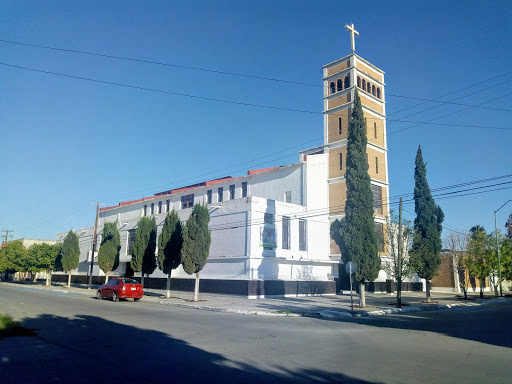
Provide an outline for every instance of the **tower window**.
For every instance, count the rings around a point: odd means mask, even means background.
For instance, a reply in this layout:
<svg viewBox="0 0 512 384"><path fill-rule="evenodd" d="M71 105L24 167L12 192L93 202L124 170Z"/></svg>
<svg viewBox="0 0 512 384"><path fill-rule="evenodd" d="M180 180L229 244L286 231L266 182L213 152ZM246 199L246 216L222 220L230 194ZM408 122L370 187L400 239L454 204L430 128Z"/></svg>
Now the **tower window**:
<svg viewBox="0 0 512 384"><path fill-rule="evenodd" d="M211 204L212 202L212 190L207 190L207 204Z"/></svg>
<svg viewBox="0 0 512 384"><path fill-rule="evenodd" d="M378 162L378 157L375 157L376 174L377 172L377 175L379 171Z"/></svg>
<svg viewBox="0 0 512 384"><path fill-rule="evenodd" d="M367 92L370 93L371 93L371 85L368 81L367 86Z"/></svg>
<svg viewBox="0 0 512 384"><path fill-rule="evenodd" d="M338 120L339 126L339 133L341 136L342 132L342 121L341 116Z"/></svg>
<svg viewBox="0 0 512 384"><path fill-rule="evenodd" d="M242 182L242 197L247 197L247 182Z"/></svg>
<svg viewBox="0 0 512 384"><path fill-rule="evenodd" d="M166 212L169 212L170 210L170 200L168 200L170 199L166 200Z"/></svg>
<svg viewBox="0 0 512 384"><path fill-rule="evenodd" d="M162 213L162 202L161 200L158 204L158 212L159 214Z"/></svg>
<svg viewBox="0 0 512 384"><path fill-rule="evenodd" d="M339 155L339 169L342 170L343 168L343 157L341 152Z"/></svg>
<svg viewBox="0 0 512 384"><path fill-rule="evenodd" d="M155 213L154 208L154 203L151 203L151 212L150 210L151 214L152 215Z"/></svg>
<svg viewBox="0 0 512 384"><path fill-rule="evenodd" d="M346 89L350 87L350 77L347 75L344 80L344 88Z"/></svg>
<svg viewBox="0 0 512 384"><path fill-rule="evenodd" d="M361 79L358 75L357 78L357 87L361 88Z"/></svg>
<svg viewBox="0 0 512 384"><path fill-rule="evenodd" d="M335 86L334 82L331 82L330 85L330 94L334 94L335 92Z"/></svg>
<svg viewBox="0 0 512 384"><path fill-rule="evenodd" d="M144 205L143 212L144 216L147 216L147 205L148 204Z"/></svg>
<svg viewBox="0 0 512 384"><path fill-rule="evenodd" d="M219 187L218 190L218 202L222 202L223 200L223 187Z"/></svg>
<svg viewBox="0 0 512 384"><path fill-rule="evenodd" d="M233 184L234 185L230 185L229 188L230 200L233 200L235 197L235 185Z"/></svg>
<svg viewBox="0 0 512 384"><path fill-rule="evenodd" d="M380 88L377 88L377 96L380 100L381 96Z"/></svg>
<svg viewBox="0 0 512 384"><path fill-rule="evenodd" d="M372 183L371 187L373 196L373 205L375 214L381 214L383 213L382 202L382 189L380 186L374 185Z"/></svg>
<svg viewBox="0 0 512 384"><path fill-rule="evenodd" d="M342 90L342 81L343 80L339 79L337 81L337 90L338 92Z"/></svg>
<svg viewBox="0 0 512 384"><path fill-rule="evenodd" d="M375 96L376 94L376 88L373 84L372 86L372 95Z"/></svg>
<svg viewBox="0 0 512 384"><path fill-rule="evenodd" d="M366 80L364 79L362 79L362 89L365 90L366 90Z"/></svg>
<svg viewBox="0 0 512 384"><path fill-rule="evenodd" d="M374 123L374 137L376 140L377 136L377 126L375 121Z"/></svg>

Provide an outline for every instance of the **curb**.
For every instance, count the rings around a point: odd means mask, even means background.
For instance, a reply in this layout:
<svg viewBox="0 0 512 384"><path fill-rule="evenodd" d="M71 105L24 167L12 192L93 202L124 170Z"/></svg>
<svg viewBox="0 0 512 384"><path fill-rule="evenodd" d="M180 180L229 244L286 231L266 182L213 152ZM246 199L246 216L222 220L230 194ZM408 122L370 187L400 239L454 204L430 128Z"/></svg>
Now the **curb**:
<svg viewBox="0 0 512 384"><path fill-rule="evenodd" d="M223 313L230 313L244 315L252 315L274 317L320 317L324 318L357 317L380 316L385 315L427 311L468 307L478 307L484 305L502 303L512 303L512 300L507 300L503 297L491 299L476 303L470 302L447 304L440 304L424 306L412 306L401 308L383 308L369 311L359 310L353 313L348 311L338 310L306 311L299 313L285 313L227 308L223 308L190 304L186 304L160 300L156 298L146 297L143 302L150 304L173 306L183 308L209 311ZM76 294L93 297L96 288L87 289L81 288L74 290L67 289L67 287L54 287L23 285L12 283L2 283L7 285L36 290L57 292L63 294Z"/></svg>

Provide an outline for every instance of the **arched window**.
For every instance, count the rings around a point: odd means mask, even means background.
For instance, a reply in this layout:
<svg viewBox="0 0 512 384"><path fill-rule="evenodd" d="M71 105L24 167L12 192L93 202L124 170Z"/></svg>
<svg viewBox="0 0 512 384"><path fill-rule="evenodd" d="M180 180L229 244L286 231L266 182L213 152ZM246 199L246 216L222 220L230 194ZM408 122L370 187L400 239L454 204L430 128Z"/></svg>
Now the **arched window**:
<svg viewBox="0 0 512 384"><path fill-rule="evenodd" d="M380 100L381 97L380 90L380 88L377 88L377 96Z"/></svg>
<svg viewBox="0 0 512 384"><path fill-rule="evenodd" d="M366 90L366 83L365 79L362 79L362 89L365 90Z"/></svg>
<svg viewBox="0 0 512 384"><path fill-rule="evenodd" d="M373 84L372 86L372 95L375 96L376 94L376 88Z"/></svg>
<svg viewBox="0 0 512 384"><path fill-rule="evenodd" d="M367 92L370 93L371 93L371 85L368 81L367 86Z"/></svg>
<svg viewBox="0 0 512 384"><path fill-rule="evenodd" d="M361 88L361 79L358 75L357 80L357 87Z"/></svg>
<svg viewBox="0 0 512 384"><path fill-rule="evenodd" d="M342 90L342 81L343 80L339 79L337 81L337 90L338 92Z"/></svg>
<svg viewBox="0 0 512 384"><path fill-rule="evenodd" d="M331 82L330 85L330 92L331 94L335 93L335 86L334 82Z"/></svg>
<svg viewBox="0 0 512 384"><path fill-rule="evenodd" d="M350 87L350 77L347 75L344 80L344 88L346 89Z"/></svg>

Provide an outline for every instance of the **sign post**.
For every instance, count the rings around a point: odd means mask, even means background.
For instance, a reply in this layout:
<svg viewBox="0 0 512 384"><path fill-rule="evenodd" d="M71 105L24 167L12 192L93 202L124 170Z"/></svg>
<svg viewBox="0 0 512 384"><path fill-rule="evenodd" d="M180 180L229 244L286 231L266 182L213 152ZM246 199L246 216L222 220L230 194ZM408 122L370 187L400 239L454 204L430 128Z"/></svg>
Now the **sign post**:
<svg viewBox="0 0 512 384"><path fill-rule="evenodd" d="M353 262L349 261L346 265L346 272L349 274L350 278L350 288L351 306L351 311L353 314L353 301L352 282L352 275L355 271L355 266Z"/></svg>

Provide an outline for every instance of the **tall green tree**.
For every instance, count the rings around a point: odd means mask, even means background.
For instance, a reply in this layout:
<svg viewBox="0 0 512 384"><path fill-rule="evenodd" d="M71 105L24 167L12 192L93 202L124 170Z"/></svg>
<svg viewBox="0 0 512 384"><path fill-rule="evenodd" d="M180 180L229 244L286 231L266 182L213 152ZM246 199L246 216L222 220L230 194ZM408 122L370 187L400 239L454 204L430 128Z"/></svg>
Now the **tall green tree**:
<svg viewBox="0 0 512 384"><path fill-rule="evenodd" d="M468 244L468 253L471 258L472 271L480 283L480 297L483 297L483 288L485 285L486 278L489 277L493 270L494 265L493 258L492 236L488 236L484 228L477 224L470 229L470 238Z"/></svg>
<svg viewBox="0 0 512 384"><path fill-rule="evenodd" d="M108 273L118 268L119 264L119 254L121 246L120 241L120 234L117 225L117 221L115 222L108 222L104 224L103 233L99 251L98 252L98 264L99 266L105 274L105 285L108 280Z"/></svg>
<svg viewBox="0 0 512 384"><path fill-rule="evenodd" d="M202 205L196 204L194 207L190 216L183 228L182 263L184 271L190 275L196 273L196 278L194 296L194 301L198 301L199 287L199 274L206 263L208 258L211 241L211 235L208 226L210 218L207 207Z"/></svg>
<svg viewBox="0 0 512 384"><path fill-rule="evenodd" d="M22 270L21 264L25 263L27 251L20 240L16 240L14 241L10 241L5 244L5 247L0 249L0 271L10 273L14 273Z"/></svg>
<svg viewBox="0 0 512 384"><path fill-rule="evenodd" d="M442 223L444 219L444 214L441 208L435 204L428 184L426 172L426 167L423 160L421 146L419 146L416 157L414 180L415 178L414 196L416 217L414 223L414 231L412 248L411 253L411 263L416 273L422 278L426 279L426 296L427 302L431 302L430 291L430 281L436 273L440 265L441 261L440 253L442 246L441 234L442 230Z"/></svg>
<svg viewBox="0 0 512 384"><path fill-rule="evenodd" d="M133 252L130 265L134 272L141 272L141 282L144 287L144 274L152 274L156 267L156 255L155 257L157 231L155 218L142 217L138 222L133 247Z"/></svg>
<svg viewBox="0 0 512 384"><path fill-rule="evenodd" d="M178 268L181 263L181 251L183 242L182 229L181 223L178 215L173 208L172 212L167 214L160 234L158 240L158 263L159 269L163 271L167 276L166 289L166 297L170 299L170 286L172 270Z"/></svg>
<svg viewBox="0 0 512 384"><path fill-rule="evenodd" d="M52 245L45 243L32 245L28 250L29 258L27 271L31 273L32 280L34 280L36 273L44 271L46 272L46 286L50 285L51 279L51 274L54 268L55 262L60 249L60 245Z"/></svg>
<svg viewBox="0 0 512 384"><path fill-rule="evenodd" d="M79 242L78 236L72 231L70 230L66 236L62 244L61 253L61 260L60 260L63 270L68 273L68 288L70 287L71 279L71 271L77 268L79 263L79 257L80 253Z"/></svg>
<svg viewBox="0 0 512 384"><path fill-rule="evenodd" d="M365 282L375 280L378 275L381 266L381 262L378 252L378 245L375 233L373 202L373 196L371 188L371 181L368 171L369 167L366 150L367 144L366 127L360 99L356 88L354 98L354 107L352 111L352 117L348 127L346 180L347 192L347 198L345 208L345 217L340 221L336 220L331 227L331 236L339 246L344 262L351 261L355 263L355 279L359 282L360 306L365 308Z"/></svg>

